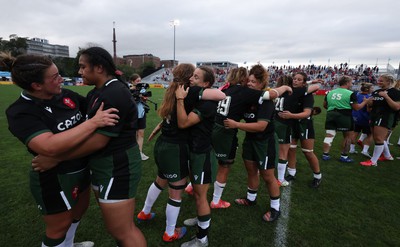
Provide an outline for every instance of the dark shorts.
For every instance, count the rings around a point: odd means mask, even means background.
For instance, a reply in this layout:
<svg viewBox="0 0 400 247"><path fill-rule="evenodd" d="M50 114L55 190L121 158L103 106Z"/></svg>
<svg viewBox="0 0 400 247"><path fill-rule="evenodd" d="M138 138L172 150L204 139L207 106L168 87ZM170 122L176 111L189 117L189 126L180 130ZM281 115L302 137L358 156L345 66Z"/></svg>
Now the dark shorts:
<svg viewBox="0 0 400 247"><path fill-rule="evenodd" d="M315 132L313 124L313 119L302 119L299 121L295 121L293 125L293 131L292 135L294 139L300 140L315 139Z"/></svg>
<svg viewBox="0 0 400 247"><path fill-rule="evenodd" d="M371 115L371 127L377 126L384 127L388 129L392 129L394 125L395 127L396 121L396 117L394 113L390 113L388 114L384 114L380 116L376 116L372 117Z"/></svg>
<svg viewBox="0 0 400 247"><path fill-rule="evenodd" d="M270 137L264 140L253 140L245 138L243 142L243 149L242 158L245 160L254 161L258 162L258 169L261 170L274 169L276 164L278 163L279 153L279 145L277 139L277 135L275 134Z"/></svg>
<svg viewBox="0 0 400 247"><path fill-rule="evenodd" d="M30 186L31 192L42 215L48 215L55 214L67 211L76 205L79 199L79 194L87 189L90 184L90 175L89 168L83 168L85 169L65 174L59 174L54 169L41 173L33 171L30 171Z"/></svg>
<svg viewBox="0 0 400 247"><path fill-rule="evenodd" d="M328 130L335 130L344 132L348 131L352 131L354 126L353 122L353 118L351 114L352 113L348 114L337 111L328 111L326 115L325 129Z"/></svg>
<svg viewBox="0 0 400 247"><path fill-rule="evenodd" d="M161 178L166 179L170 182L174 182L179 181L185 178L189 175L189 146L185 143L172 143L164 141L158 138L155 144L154 148L154 152L155 162L158 168L158 173Z"/></svg>
<svg viewBox="0 0 400 247"><path fill-rule="evenodd" d="M116 152L109 156L103 157L94 157L90 159L89 163L92 174L92 185L99 189L99 199L104 201L121 200L135 198L137 192L137 188L141 177L142 166L140 152L138 147L136 144L135 146L126 150Z"/></svg>
<svg viewBox="0 0 400 247"><path fill-rule="evenodd" d="M368 134L367 135L371 134L371 128L368 124L368 126L364 126L355 124L354 127L354 132L360 133L360 132L364 134Z"/></svg>
<svg viewBox="0 0 400 247"><path fill-rule="evenodd" d="M209 152L203 153L196 153L190 152L190 162L189 166L190 170L190 176L192 184L209 184L215 182L217 171L217 161L215 156L215 152L212 148Z"/></svg>
<svg viewBox="0 0 400 247"><path fill-rule="evenodd" d="M138 118L137 121L137 129L145 129L146 127L146 115L145 113L143 118Z"/></svg>
<svg viewBox="0 0 400 247"><path fill-rule="evenodd" d="M226 162L228 160L234 160L236 155L236 151L238 146L237 131L236 129L227 129L223 126L218 124L215 124L213 129L212 136L212 144L215 151L216 157L219 162L222 163Z"/></svg>
<svg viewBox="0 0 400 247"><path fill-rule="evenodd" d="M287 144L291 143L292 134L291 136L292 130L292 126L289 124L278 121L276 121L274 122L275 128L275 132L277 135L278 140L277 138L279 144Z"/></svg>

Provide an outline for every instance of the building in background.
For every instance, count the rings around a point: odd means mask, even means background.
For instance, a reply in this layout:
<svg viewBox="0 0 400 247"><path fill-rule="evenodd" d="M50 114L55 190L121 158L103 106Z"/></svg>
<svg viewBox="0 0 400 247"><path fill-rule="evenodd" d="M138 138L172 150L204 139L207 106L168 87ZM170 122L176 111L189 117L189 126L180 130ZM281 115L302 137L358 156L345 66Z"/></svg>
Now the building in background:
<svg viewBox="0 0 400 247"><path fill-rule="evenodd" d="M31 39L27 39L27 54L31 54L46 55L53 57L69 57L69 46L64 45L50 44L48 40L47 39L37 38L33 38Z"/></svg>
<svg viewBox="0 0 400 247"><path fill-rule="evenodd" d="M143 64L147 62L151 62L154 64L155 68L160 68L161 65L160 58L152 55L153 54L142 54L140 55L127 55L123 56L124 61L125 59L125 64L131 67L136 69L140 68Z"/></svg>

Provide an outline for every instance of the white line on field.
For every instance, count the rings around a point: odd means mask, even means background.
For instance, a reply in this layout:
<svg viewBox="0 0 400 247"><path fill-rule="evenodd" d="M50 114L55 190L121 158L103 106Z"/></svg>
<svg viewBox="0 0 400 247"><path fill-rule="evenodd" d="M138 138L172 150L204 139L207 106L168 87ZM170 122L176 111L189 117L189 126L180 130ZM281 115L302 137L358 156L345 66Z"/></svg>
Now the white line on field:
<svg viewBox="0 0 400 247"><path fill-rule="evenodd" d="M277 225L275 231L275 241L274 239L275 246L283 247L287 246L287 236L288 226L289 216L290 206L291 188L291 184L288 185L281 190L280 203L280 208L281 214L277 221Z"/></svg>

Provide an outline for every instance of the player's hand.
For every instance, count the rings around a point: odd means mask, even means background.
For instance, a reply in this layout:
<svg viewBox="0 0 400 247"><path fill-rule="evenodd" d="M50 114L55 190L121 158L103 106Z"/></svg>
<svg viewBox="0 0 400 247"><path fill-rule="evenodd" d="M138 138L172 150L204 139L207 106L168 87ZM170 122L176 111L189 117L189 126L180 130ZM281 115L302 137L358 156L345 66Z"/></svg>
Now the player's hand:
<svg viewBox="0 0 400 247"><path fill-rule="evenodd" d="M118 109L114 108L110 108L106 110L103 110L104 106L104 102L102 102L98 110L97 111L95 116L94 116L90 119L87 121L93 121L99 129L100 128L108 126L115 126L118 122L119 117L116 113L118 112Z"/></svg>
<svg viewBox="0 0 400 247"><path fill-rule="evenodd" d="M184 85L180 85L176 90L175 93L176 99L185 98L186 98L187 95L189 90L189 86L185 91Z"/></svg>
<svg viewBox="0 0 400 247"><path fill-rule="evenodd" d="M32 166L34 170L34 171L43 172L48 170L58 165L59 161L59 160L49 157L41 155L36 155L32 160Z"/></svg>

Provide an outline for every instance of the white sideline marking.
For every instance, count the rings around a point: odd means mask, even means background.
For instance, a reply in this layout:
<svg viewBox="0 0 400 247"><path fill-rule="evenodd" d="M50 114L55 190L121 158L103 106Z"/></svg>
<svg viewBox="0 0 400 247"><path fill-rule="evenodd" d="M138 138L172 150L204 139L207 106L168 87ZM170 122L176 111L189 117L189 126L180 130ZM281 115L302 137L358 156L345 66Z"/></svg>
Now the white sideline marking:
<svg viewBox="0 0 400 247"><path fill-rule="evenodd" d="M287 246L287 235L289 216L290 206L291 188L291 184L289 184L289 185L283 188L282 188L281 192L280 201L280 208L281 214L277 221L277 225L275 231L274 247L275 246L283 247Z"/></svg>

